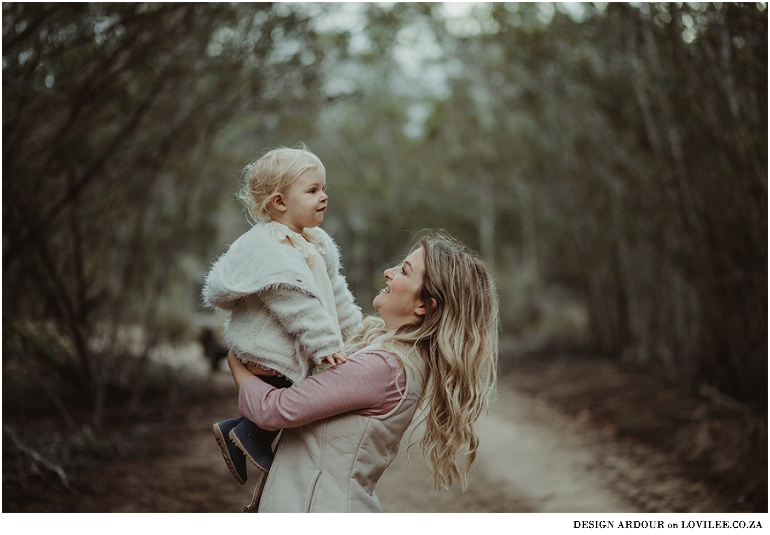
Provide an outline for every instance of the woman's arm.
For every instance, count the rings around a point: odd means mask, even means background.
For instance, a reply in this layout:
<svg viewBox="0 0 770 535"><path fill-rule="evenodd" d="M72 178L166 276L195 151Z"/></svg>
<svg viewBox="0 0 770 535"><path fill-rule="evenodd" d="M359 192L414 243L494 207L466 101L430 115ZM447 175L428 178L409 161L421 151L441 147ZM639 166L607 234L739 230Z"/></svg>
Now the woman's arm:
<svg viewBox="0 0 770 535"><path fill-rule="evenodd" d="M237 359L234 353L230 351L227 356L227 361L234 379L237 388L239 389L243 381L248 378L256 376L245 365Z"/></svg>
<svg viewBox="0 0 770 535"><path fill-rule="evenodd" d="M308 378L288 388L276 389L236 365L233 376L239 388L239 413L266 430L275 430L290 427L297 427L346 412L360 412L371 415L383 415L393 409L400 400L404 389L405 377L396 358L384 351L352 355L347 361Z"/></svg>
<svg viewBox="0 0 770 535"><path fill-rule="evenodd" d="M235 354L232 351L227 354L227 360L237 388L239 388L242 382L249 377L256 376L273 376L278 375L278 372L257 366L246 365L237 359Z"/></svg>

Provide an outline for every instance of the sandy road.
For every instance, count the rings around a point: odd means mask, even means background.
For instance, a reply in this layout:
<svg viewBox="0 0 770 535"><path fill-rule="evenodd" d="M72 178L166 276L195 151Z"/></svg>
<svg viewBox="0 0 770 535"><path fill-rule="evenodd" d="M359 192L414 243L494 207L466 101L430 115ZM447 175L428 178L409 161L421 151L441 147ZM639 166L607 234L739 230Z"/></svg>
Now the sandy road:
<svg viewBox="0 0 770 535"><path fill-rule="evenodd" d="M456 490L439 492L434 490L424 467L420 466L414 447L408 462L405 444L397 458L381 479L377 492L387 512L619 512L632 513L640 510L610 487L604 477L594 469L597 449L591 442L595 437L578 423L543 404L519 394L502 384L499 391L499 397L480 427L480 443L477 466L473 469L467 493Z"/></svg>
<svg viewBox="0 0 770 535"><path fill-rule="evenodd" d="M613 478L625 477L597 464L597 458L607 454L607 438L589 427L554 410L546 404L520 394L501 381L497 400L480 426L480 445L477 464L474 468L466 493L456 489L441 492L434 490L427 470L420 463L418 447L408 448L409 435L405 437L397 458L383 475L377 487L377 493L386 512L398 513L457 512L475 513L494 512L526 513L579 512L638 512L643 510L624 497L620 491L612 486ZM221 475L227 472L209 432L204 432L188 447L189 457L176 460L173 464L212 469ZM248 491L227 478L223 489L230 489L229 495L240 499L231 510L237 510L249 500ZM225 388L231 388L227 374L215 378ZM627 462L626 469L643 469Z"/></svg>
<svg viewBox="0 0 770 535"><path fill-rule="evenodd" d="M729 505L700 484L683 479L677 463L642 445L619 441L613 434L594 427L586 420L565 415L542 400L517 392L506 377L501 378L498 387L499 397L480 426L480 448L467 490L434 491L427 471L419 462L418 447L407 450L408 433L398 456L379 482L377 492L386 512L541 513L715 512L729 510ZM190 372L210 383L209 394L176 405L173 429L164 424L137 426L132 443L139 445L131 454L107 462L77 478L78 492L72 496L59 492L22 503L16 502L8 509L29 512L239 512L252 496L250 485L240 486L228 472L211 432L211 423L234 416L237 410L236 392L227 370L210 375L192 348L189 360L200 368Z"/></svg>
<svg viewBox="0 0 770 535"><path fill-rule="evenodd" d="M434 491L428 472L419 462L418 448L407 449L408 432L396 461L384 472L376 491L386 512L484 513L489 512L527 513L700 512L727 510L727 506L701 485L681 478L675 463L656 452L638 445L623 443L584 420L564 415L542 400L518 393L504 376L498 384L498 398L479 427L481 444L466 493L457 490ZM210 430L212 423L236 414L236 393L227 370L210 375L192 346L185 361L190 374L207 377L222 395L214 402L201 399L184 409L183 427L170 436L151 431L138 440L148 440L156 446L146 453L112 463L86 478L80 495L55 510L91 512L238 512L251 498L251 484L242 487L235 482L225 466ZM51 504L42 504L27 510L51 510Z"/></svg>
<svg viewBox="0 0 770 535"><path fill-rule="evenodd" d="M381 479L377 491L386 512L632 513L649 512L704 512L725 510L724 498L715 495L703 485L688 481L680 475L677 464L656 451L634 444L620 443L611 435L593 427L587 422L561 414L545 402L517 393L503 377L499 386L499 397L480 426L480 444L477 463L472 472L467 492L463 494L459 490L435 491L424 467L420 466L415 447L408 457L405 443L397 458Z"/></svg>
<svg viewBox="0 0 770 535"><path fill-rule="evenodd" d="M513 387L511 378L499 377L498 398L479 427L480 445L477 460L465 494L458 489L434 491L428 472L420 463L418 448L408 449L408 432L397 458L383 475L377 487L377 493L386 512L624 513L653 512L710 512L729 509L723 497L716 496L705 486L684 479L676 462L660 453L640 445L619 442L614 435L592 426L589 422L563 414L543 400L522 394ZM212 438L209 425L205 425L188 447L190 459L178 459L175 463L196 463L232 483ZM230 510L238 511L250 498L247 488L231 488L226 494L239 500ZM234 390L227 370L211 378L228 391ZM233 391L233 407L211 408L223 417L232 417L235 395ZM187 363L201 366L191 349ZM233 486L225 484L222 491Z"/></svg>

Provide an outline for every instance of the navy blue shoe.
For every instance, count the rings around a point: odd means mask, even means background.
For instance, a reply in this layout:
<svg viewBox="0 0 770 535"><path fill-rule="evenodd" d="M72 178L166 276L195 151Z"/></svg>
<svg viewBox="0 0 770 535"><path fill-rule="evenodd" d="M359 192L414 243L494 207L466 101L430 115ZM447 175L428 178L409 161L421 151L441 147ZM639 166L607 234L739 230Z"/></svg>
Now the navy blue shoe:
<svg viewBox="0 0 770 535"><path fill-rule="evenodd" d="M255 467L264 472L268 472L272 464L274 455L271 446L273 440L277 435L278 431L266 431L260 428L255 424L245 419L233 427L229 434L229 438Z"/></svg>
<svg viewBox="0 0 770 535"><path fill-rule="evenodd" d="M220 448L224 459L230 471L242 486L248 480L246 458L242 451L227 438L232 429L243 421L249 422L245 418L240 417L213 424L213 433Z"/></svg>

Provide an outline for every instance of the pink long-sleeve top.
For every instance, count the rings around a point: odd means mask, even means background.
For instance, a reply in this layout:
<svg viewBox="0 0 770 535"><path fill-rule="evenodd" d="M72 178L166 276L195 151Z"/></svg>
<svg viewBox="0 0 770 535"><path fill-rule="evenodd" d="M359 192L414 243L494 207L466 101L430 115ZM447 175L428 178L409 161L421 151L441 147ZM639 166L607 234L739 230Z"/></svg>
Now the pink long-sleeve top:
<svg viewBox="0 0 770 535"><path fill-rule="evenodd" d="M300 426L343 413L354 412L364 415L375 416L387 414L399 403L405 388L406 378L396 357L385 351L363 351L351 355L346 362L338 364L287 388L278 389L266 383L257 377L249 377L242 382L239 392L239 413L267 431Z"/></svg>

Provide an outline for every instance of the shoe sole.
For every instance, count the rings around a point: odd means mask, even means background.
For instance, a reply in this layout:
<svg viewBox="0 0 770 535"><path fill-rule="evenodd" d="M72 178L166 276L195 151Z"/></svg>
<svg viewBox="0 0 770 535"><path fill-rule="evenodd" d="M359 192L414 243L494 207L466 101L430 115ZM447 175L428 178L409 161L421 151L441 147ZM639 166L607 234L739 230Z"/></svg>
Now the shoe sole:
<svg viewBox="0 0 770 535"><path fill-rule="evenodd" d="M232 462L228 449L226 440L218 426L214 423L213 428L213 433L217 443L220 448L224 461L232 474L241 485L245 485L246 481L240 477Z"/></svg>
<svg viewBox="0 0 770 535"><path fill-rule="evenodd" d="M249 463L262 472L269 473L269 467L264 467L254 460L235 434L232 429L229 434L230 439L244 454Z"/></svg>

